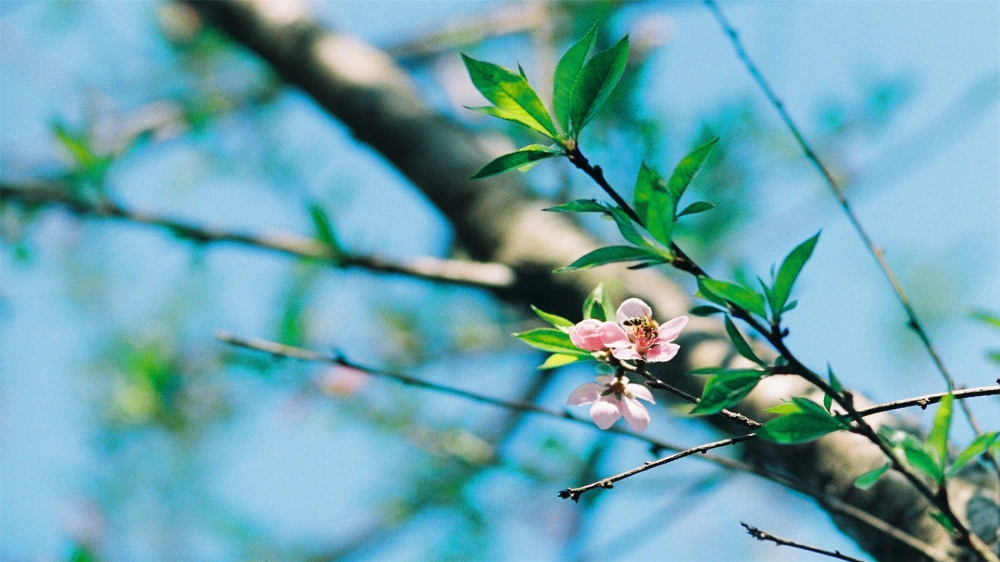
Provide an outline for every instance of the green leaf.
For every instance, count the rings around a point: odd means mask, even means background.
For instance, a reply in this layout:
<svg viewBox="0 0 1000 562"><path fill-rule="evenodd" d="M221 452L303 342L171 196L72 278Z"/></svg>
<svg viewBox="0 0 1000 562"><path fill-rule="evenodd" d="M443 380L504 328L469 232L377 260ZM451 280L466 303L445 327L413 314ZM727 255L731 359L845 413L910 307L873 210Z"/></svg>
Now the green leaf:
<svg viewBox="0 0 1000 562"><path fill-rule="evenodd" d="M764 305L763 297L757 293L739 285L722 281L715 280L700 276L697 280L701 293L707 297L711 295L717 297L708 299L721 304L728 301L750 312L766 318L766 311Z"/></svg>
<svg viewBox="0 0 1000 562"><path fill-rule="evenodd" d="M574 323L560 316L542 311L533 305L530 305L532 310L541 318L557 328L568 328L574 326Z"/></svg>
<svg viewBox="0 0 1000 562"><path fill-rule="evenodd" d="M927 443L931 453L936 456L938 466L943 472L947 457L948 434L949 433L953 409L954 394L950 393L942 397L935 415L934 424L927 440Z"/></svg>
<svg viewBox="0 0 1000 562"><path fill-rule="evenodd" d="M346 253L337 238L328 215L320 205L311 201L308 205L308 209L315 231L317 240L329 247L333 255L334 261L338 262L342 260Z"/></svg>
<svg viewBox="0 0 1000 562"><path fill-rule="evenodd" d="M824 394L823 401L823 406L827 412L832 412L833 397L829 394Z"/></svg>
<svg viewBox="0 0 1000 562"><path fill-rule="evenodd" d="M530 346L540 350L563 354L590 357L590 353L580 349L573 345L569 337L568 333L557 329L545 328L541 328L513 334L513 335Z"/></svg>
<svg viewBox="0 0 1000 562"><path fill-rule="evenodd" d="M941 469L937 462L918 444L912 443L908 441L904 441L902 445L906 459L914 467L930 477L939 484L943 482L943 474Z"/></svg>
<svg viewBox="0 0 1000 562"><path fill-rule="evenodd" d="M699 402L690 413L694 415L703 415L716 413L735 404L751 392L761 379L763 372L754 370L741 370L712 376L707 382Z"/></svg>
<svg viewBox="0 0 1000 562"><path fill-rule="evenodd" d="M474 85L496 108L492 113L476 108L476 110L519 123L553 139L559 137L550 116L538 96L523 77L495 64L473 59L463 54L462 57Z"/></svg>
<svg viewBox="0 0 1000 562"><path fill-rule="evenodd" d="M607 99L622 75L627 63L629 47L627 35L611 48L594 56L583 67L572 89L570 99L570 126L575 139Z"/></svg>
<svg viewBox="0 0 1000 562"><path fill-rule="evenodd" d="M645 220L645 226L650 235L666 247L670 249L674 222L674 214L675 206L674 201L669 195L665 194L661 197L654 197L650 202ZM655 195L660 192L654 192Z"/></svg>
<svg viewBox="0 0 1000 562"><path fill-rule="evenodd" d="M689 313L696 316L704 317L709 316L720 313L725 313L725 311L721 309L708 305L700 305L692 308Z"/></svg>
<svg viewBox="0 0 1000 562"><path fill-rule="evenodd" d="M561 151L540 145L530 145L515 152L500 156L487 164L469 179L480 179L495 175L517 168L524 168L544 159L550 158L561 155Z"/></svg>
<svg viewBox="0 0 1000 562"><path fill-rule="evenodd" d="M843 429L841 423L835 418L824 412L820 414L813 411L802 411L797 413L791 413L766 422L762 428L757 431L757 436L763 439L784 444L796 444L811 441L835 431ZM796 401L796 405L802 406Z"/></svg>
<svg viewBox="0 0 1000 562"><path fill-rule="evenodd" d="M777 274L772 292L773 302L773 310L776 316L784 312L784 308L793 286L799 274L807 261L811 256L821 233L817 233L816 235L802 243L790 252L781 265Z"/></svg>
<svg viewBox="0 0 1000 562"><path fill-rule="evenodd" d="M929 513L930 516L949 532L954 533L955 529L953 524L949 518L939 511L932 510Z"/></svg>
<svg viewBox="0 0 1000 562"><path fill-rule="evenodd" d="M609 213L609 206L594 199L578 199L559 205L543 209L544 211L557 212L596 212Z"/></svg>
<svg viewBox="0 0 1000 562"><path fill-rule="evenodd" d="M766 366L766 364L754 354L753 350L734 324L727 314L724 321L726 331L734 346L740 355L762 366Z"/></svg>
<svg viewBox="0 0 1000 562"><path fill-rule="evenodd" d="M71 155L76 162L83 168L88 168L94 165L98 158L92 149L86 135L73 133L62 123L57 122L52 125L53 131L56 137L63 146Z"/></svg>
<svg viewBox="0 0 1000 562"><path fill-rule="evenodd" d="M654 170L643 163L637 176L633 191L633 206L637 214L644 222L644 227L650 205L661 204L660 200L667 198L669 193L666 188L666 183Z"/></svg>
<svg viewBox="0 0 1000 562"><path fill-rule="evenodd" d="M624 210L619 207L612 207L611 212L612 216L616 223L620 232L625 240L637 246L649 246L649 244L642 236L635 227L631 218L626 214Z"/></svg>
<svg viewBox="0 0 1000 562"><path fill-rule="evenodd" d="M556 67L553 80L553 109L557 121L565 134L570 135L570 120L571 94L580 75L587 57L590 53L594 46L599 25L595 24L588 32L561 57Z"/></svg>
<svg viewBox="0 0 1000 562"><path fill-rule="evenodd" d="M984 323L995 328L1000 329L1000 317L997 316L984 311L973 311L969 313L971 318Z"/></svg>
<svg viewBox="0 0 1000 562"><path fill-rule="evenodd" d="M784 415L803 412L802 408L792 402L787 402L766 409L763 411L779 415Z"/></svg>
<svg viewBox="0 0 1000 562"><path fill-rule="evenodd" d="M668 190L672 197L675 204L678 202L696 174L703 165L708 155L719 139L716 138L697 148L682 159L672 173L668 183Z"/></svg>
<svg viewBox="0 0 1000 562"><path fill-rule="evenodd" d="M890 467L892 463L887 463L882 466L867 472L857 478L854 483L855 487L864 490L866 490L873 486L876 482Z"/></svg>
<svg viewBox="0 0 1000 562"><path fill-rule="evenodd" d="M677 214L677 219L683 216L696 214L708 211L715 208L715 205L704 201L698 201L689 205Z"/></svg>
<svg viewBox="0 0 1000 562"><path fill-rule="evenodd" d="M646 249L629 246L610 246L595 250L578 259L569 265L555 270L556 273L584 269L619 262L642 261L663 261L663 258L656 253Z"/></svg>
<svg viewBox="0 0 1000 562"><path fill-rule="evenodd" d="M951 476L971 461L986 452L996 441L998 436L998 432L987 432L979 436L963 451L958 456L947 472L947 476Z"/></svg>
<svg viewBox="0 0 1000 562"><path fill-rule="evenodd" d="M563 366L587 359L579 355L573 354L556 353L548 357L544 363L537 368L539 370L547 370Z"/></svg>
<svg viewBox="0 0 1000 562"><path fill-rule="evenodd" d="M585 319L596 319L603 322L604 321L615 318L615 310L611 302L609 297L604 290L602 282L588 295L583 304L583 315Z"/></svg>

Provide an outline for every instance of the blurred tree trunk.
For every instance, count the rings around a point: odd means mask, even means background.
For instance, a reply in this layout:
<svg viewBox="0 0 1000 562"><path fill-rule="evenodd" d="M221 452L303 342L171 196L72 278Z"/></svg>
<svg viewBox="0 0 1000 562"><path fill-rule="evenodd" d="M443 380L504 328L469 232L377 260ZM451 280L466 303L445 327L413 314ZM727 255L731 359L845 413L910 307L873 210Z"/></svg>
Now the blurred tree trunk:
<svg viewBox="0 0 1000 562"><path fill-rule="evenodd" d="M615 266L555 276L550 273L596 247L597 243L565 215L539 212L550 203L533 197L517 173L475 181L467 179L489 160L508 150L428 109L407 74L387 54L354 38L322 28L297 3L226 0L191 4L211 23L265 59L287 83L302 89L413 182L453 225L459 243L476 259L506 263L519 272L516 287L498 293L499 297L522 305L533 304L573 318L586 295L603 279L617 295L638 296L650 302L661 318L683 315L691 305L687 291L669 279L650 270L630 271ZM808 488L853 504L936 548L959 558L942 528L929 517L926 502L898 475L889 473L867 492L853 487L854 478L884 462L880 452L862 437L841 432L802 446L777 446L753 440L742 448L744 458L797 478ZM732 350L718 321L694 318L682 338L682 354L657 374L669 382L691 389L695 377L682 376L690 369L741 361ZM921 555L908 546L868 526L833 514L837 525L876 558L884 560L919 559ZM758 420L768 416L762 411L784 397L813 391L795 378L775 376L765 380L737 409ZM950 494L957 514L964 515L970 498L995 502L995 489L983 470L972 466L951 484ZM900 423L890 415L870 417L873 426Z"/></svg>

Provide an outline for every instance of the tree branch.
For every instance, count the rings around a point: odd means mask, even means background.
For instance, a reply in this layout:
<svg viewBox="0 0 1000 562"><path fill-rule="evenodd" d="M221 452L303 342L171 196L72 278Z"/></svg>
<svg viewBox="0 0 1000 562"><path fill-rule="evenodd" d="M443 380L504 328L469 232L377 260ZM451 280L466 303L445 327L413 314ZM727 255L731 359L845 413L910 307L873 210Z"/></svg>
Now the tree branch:
<svg viewBox="0 0 1000 562"><path fill-rule="evenodd" d="M787 546L819 554L829 557L850 562L863 562L862 560L841 554L839 551L831 551L784 539L767 533L745 523L740 523L746 529L751 536L761 541L771 541L780 546Z"/></svg>

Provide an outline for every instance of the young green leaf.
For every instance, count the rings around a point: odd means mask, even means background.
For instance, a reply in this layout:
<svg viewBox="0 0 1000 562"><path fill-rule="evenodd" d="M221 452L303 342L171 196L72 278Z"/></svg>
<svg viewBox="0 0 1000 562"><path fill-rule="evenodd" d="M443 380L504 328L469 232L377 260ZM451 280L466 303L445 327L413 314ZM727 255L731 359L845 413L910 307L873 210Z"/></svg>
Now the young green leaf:
<svg viewBox="0 0 1000 562"><path fill-rule="evenodd" d="M563 354L583 356L590 357L589 353L576 347L570 340L568 333L557 329L545 328L541 328L533 330L512 334L523 341L530 346L540 350Z"/></svg>
<svg viewBox="0 0 1000 562"><path fill-rule="evenodd" d="M971 461L986 452L996 441L999 434L996 432L987 432L979 436L963 451L958 456L947 472L948 477L954 474Z"/></svg>
<svg viewBox="0 0 1000 562"><path fill-rule="evenodd" d="M864 490L868 489L875 484L878 479L890 468L891 463L887 463L882 466L867 472L857 478L854 483L855 487Z"/></svg>
<svg viewBox="0 0 1000 562"><path fill-rule="evenodd" d="M943 473L941 468L938 464L926 451L919 443L912 443L908 441L904 441L902 445L905 456L910 465L919 470L930 477L939 484L943 482Z"/></svg>
<svg viewBox="0 0 1000 562"><path fill-rule="evenodd" d="M767 366L764 362L755 355L749 344L734 324L727 314L724 321L726 331L734 346L740 355L762 366Z"/></svg>
<svg viewBox="0 0 1000 562"><path fill-rule="evenodd" d="M494 106L495 111L484 111L480 108L469 108L522 124L554 140L558 136L550 116L538 96L523 77L495 64L473 59L463 54L462 57L474 85Z"/></svg>
<svg viewBox="0 0 1000 562"><path fill-rule="evenodd" d="M741 370L712 376L707 382L700 400L691 412L692 415L704 415L716 413L735 404L749 394L761 379L763 372L754 370Z"/></svg>
<svg viewBox="0 0 1000 562"><path fill-rule="evenodd" d="M583 356L572 354L557 353L549 356L544 363L537 368L539 370L547 370L571 364L578 361L587 360Z"/></svg>
<svg viewBox="0 0 1000 562"><path fill-rule="evenodd" d="M531 305L531 309L541 318L552 325L557 328L567 328L572 327L574 323L560 316L542 311L533 305Z"/></svg>
<svg viewBox="0 0 1000 562"><path fill-rule="evenodd" d="M934 421L934 424L927 440L927 444L932 454L936 457L937 463L941 471L943 471L947 458L948 435L949 433L953 409L954 394L949 393L942 398L938 406Z"/></svg>
<svg viewBox="0 0 1000 562"><path fill-rule="evenodd" d="M654 170L643 163L638 174L633 191L633 206L637 214L643 222L644 227L648 223L647 219L649 207L653 205L662 205L664 200L669 197L665 182Z"/></svg>
<svg viewBox="0 0 1000 562"><path fill-rule="evenodd" d="M654 191L654 196L650 202L645 219L645 226L650 235L666 247L670 248L674 222L675 201L666 193L659 197L660 191Z"/></svg>
<svg viewBox="0 0 1000 562"><path fill-rule="evenodd" d="M314 202L309 202L308 208L315 232L317 240L329 247L333 255L333 261L338 262L344 257L346 253L337 238L328 215L322 207Z"/></svg>
<svg viewBox="0 0 1000 562"><path fill-rule="evenodd" d="M675 204L680 200L683 194L690 184L693 178L703 165L708 155L719 139L716 138L697 148L682 159L672 173L668 183L668 190L672 197Z"/></svg>
<svg viewBox="0 0 1000 562"><path fill-rule="evenodd" d="M698 201L689 205L677 214L677 219L683 216L696 214L705 212L715 208L715 205L704 201Z"/></svg>
<svg viewBox="0 0 1000 562"><path fill-rule="evenodd" d="M711 295L717 298L708 299L723 304L728 301L750 312L766 318L766 312L762 296L742 286L722 281L699 277L697 281L701 292L707 297Z"/></svg>
<svg viewBox="0 0 1000 562"><path fill-rule="evenodd" d="M806 262L810 258L817 243L820 233L817 234L796 247L784 260L777 274L772 292L773 302L773 311L777 317L783 312L794 283Z"/></svg>
<svg viewBox="0 0 1000 562"><path fill-rule="evenodd" d="M610 212L609 206L594 199L578 199L559 205L543 209L544 211L557 212L600 212L605 213Z"/></svg>
<svg viewBox="0 0 1000 562"><path fill-rule="evenodd" d="M469 179L479 179L488 177L502 173L516 168L523 169L541 160L561 155L561 151L540 145L530 145L515 152L500 156L487 164Z"/></svg>
<svg viewBox="0 0 1000 562"><path fill-rule="evenodd" d="M616 223L620 232L625 240L637 246L649 246L649 244L643 237L635 227L630 217L626 214L624 210L619 207L612 207L611 212L612 216Z"/></svg>
<svg viewBox="0 0 1000 562"><path fill-rule="evenodd" d="M565 134L571 135L570 120L571 95L586 60L594 46L599 25L595 24L588 32L561 57L556 67L553 80L553 108L557 122Z"/></svg>
<svg viewBox="0 0 1000 562"><path fill-rule="evenodd" d="M615 310L609 296L604 290L603 283L599 283L595 289L588 295L583 304L583 315L585 319L596 319L603 322L604 321L615 318Z"/></svg>
<svg viewBox="0 0 1000 562"><path fill-rule="evenodd" d="M844 428L840 421L826 413L817 413L813 411L800 411L802 412L788 414L769 421L756 433L759 438L784 444L795 444L807 442Z"/></svg>
<svg viewBox="0 0 1000 562"><path fill-rule="evenodd" d="M763 411L770 413L781 415L785 415L803 412L802 408L793 402L786 402L766 409Z"/></svg>
<svg viewBox="0 0 1000 562"><path fill-rule="evenodd" d="M602 106L623 74L627 62L629 48L628 37L625 36L611 48L596 55L585 63L572 89L570 99L570 125L574 139L596 114L597 110Z"/></svg>
<svg viewBox="0 0 1000 562"><path fill-rule="evenodd" d="M639 261L663 261L663 257L656 253L646 249L629 246L610 246L595 250L583 256L567 266L555 270L556 273L584 269L612 263Z"/></svg>

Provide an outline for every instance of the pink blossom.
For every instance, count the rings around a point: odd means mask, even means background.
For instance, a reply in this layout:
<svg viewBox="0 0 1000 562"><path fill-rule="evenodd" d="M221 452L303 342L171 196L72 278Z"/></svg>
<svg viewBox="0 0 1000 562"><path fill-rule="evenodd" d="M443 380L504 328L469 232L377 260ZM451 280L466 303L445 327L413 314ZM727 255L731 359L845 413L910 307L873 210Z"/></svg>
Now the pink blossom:
<svg viewBox="0 0 1000 562"><path fill-rule="evenodd" d="M605 349L601 336L601 330L602 322L594 319L587 319L578 323L569 329L569 335L572 342L575 346L588 351L600 351Z"/></svg>
<svg viewBox="0 0 1000 562"><path fill-rule="evenodd" d="M640 432L645 430L650 420L649 412L637 399L645 400L651 403L656 403L649 389L641 384L629 384L627 377L599 376L595 378L602 384L586 383L576 388L567 399L567 405L583 405L592 403L590 414L595 424L602 429L609 429L622 415L633 430Z"/></svg>
<svg viewBox="0 0 1000 562"><path fill-rule="evenodd" d="M614 357L621 360L642 360L648 362L663 362L671 359L678 353L679 345L672 343L679 336L681 331L688 321L688 317L682 316L673 319L661 326L652 317L652 312L649 306L638 298L630 298L623 302L616 312L618 324L611 323L613 328L602 326L603 345L613 350Z"/></svg>

